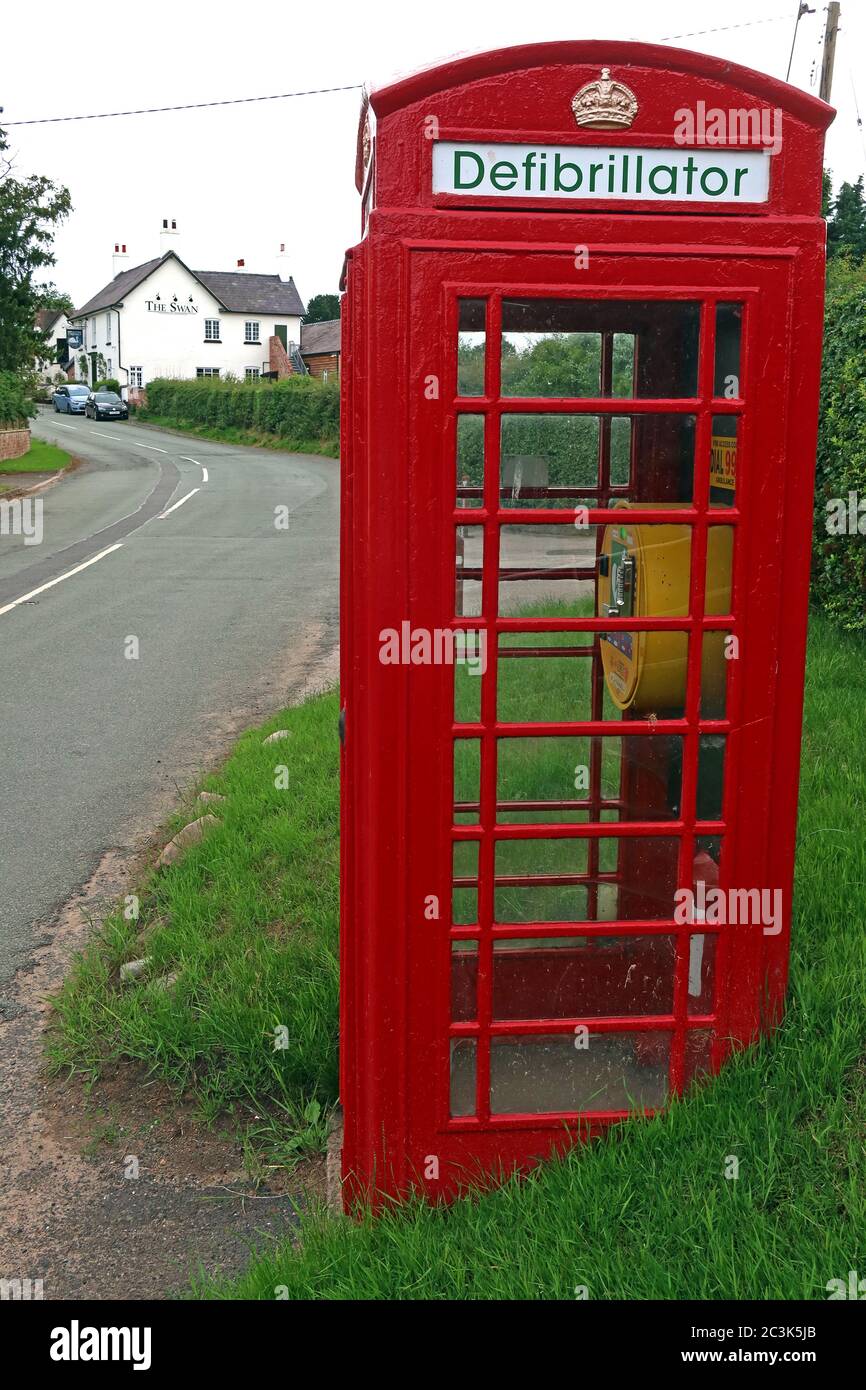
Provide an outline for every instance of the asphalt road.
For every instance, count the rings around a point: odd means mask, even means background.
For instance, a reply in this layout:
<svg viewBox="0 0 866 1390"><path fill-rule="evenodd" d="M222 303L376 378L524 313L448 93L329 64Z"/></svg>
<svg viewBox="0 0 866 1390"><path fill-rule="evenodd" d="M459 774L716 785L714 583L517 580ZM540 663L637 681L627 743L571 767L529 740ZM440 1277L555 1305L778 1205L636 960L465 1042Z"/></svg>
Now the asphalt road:
<svg viewBox="0 0 866 1390"><path fill-rule="evenodd" d="M85 461L77 473L41 493L43 541L27 546L22 536L0 535L0 1014L4 985L44 936L57 910L86 882L106 851L130 845L165 814L181 790L222 751L232 732L319 683L336 649L338 613L338 465L335 461L204 442L128 423L99 423L49 412L33 423L34 435L58 444ZM276 508L288 508L288 529L276 526ZM130 637L138 638L138 659L129 659Z"/></svg>

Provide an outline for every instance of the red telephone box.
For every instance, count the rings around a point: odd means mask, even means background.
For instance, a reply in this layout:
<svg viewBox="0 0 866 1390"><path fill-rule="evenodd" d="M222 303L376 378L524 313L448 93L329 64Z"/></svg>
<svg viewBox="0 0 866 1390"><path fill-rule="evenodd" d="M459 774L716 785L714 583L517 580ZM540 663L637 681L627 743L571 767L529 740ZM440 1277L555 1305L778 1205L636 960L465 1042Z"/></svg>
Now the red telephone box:
<svg viewBox="0 0 866 1390"><path fill-rule="evenodd" d="M420 1191L441 1200L480 1176L509 1172L636 1113L652 1113L779 1021L786 985L803 686L826 231L820 213L823 136L833 110L797 89L716 58L644 44L568 42L486 53L425 72L375 93L359 145L364 239L349 253L343 305L342 876L342 1084L345 1200Z"/></svg>

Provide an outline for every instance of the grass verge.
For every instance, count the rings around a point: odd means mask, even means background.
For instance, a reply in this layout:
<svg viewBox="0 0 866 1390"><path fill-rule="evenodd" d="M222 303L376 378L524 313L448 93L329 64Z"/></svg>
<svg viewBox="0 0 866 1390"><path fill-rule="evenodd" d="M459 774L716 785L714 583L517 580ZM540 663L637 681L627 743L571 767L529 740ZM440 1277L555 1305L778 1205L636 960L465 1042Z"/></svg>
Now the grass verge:
<svg viewBox="0 0 866 1390"><path fill-rule="evenodd" d="M32 439L30 448L26 454L20 458L0 461L0 475L36 472L56 472L70 466L72 459L68 453L56 446L37 439Z"/></svg>
<svg viewBox="0 0 866 1390"><path fill-rule="evenodd" d="M862 717L866 694L862 643L842 636L817 616L811 628L790 997L786 1021L774 1038L734 1060L719 1077L651 1121L630 1122L608 1138L539 1168L532 1177L458 1202L445 1211L414 1202L374 1220L347 1223L321 1213L305 1219L300 1249L286 1243L256 1258L242 1280L200 1283L198 1297L271 1299L280 1285L295 1299L571 1299L582 1284L593 1299L824 1299L828 1280L866 1266L863 1133L866 1128L866 946L862 886L866 878L866 771ZM739 1176L731 1179L732 1158L738 1159Z"/></svg>
<svg viewBox="0 0 866 1390"><path fill-rule="evenodd" d="M213 427L190 423L156 415L140 409L133 418L143 422L203 439L263 448L286 452L318 455L339 459L339 439L306 439L290 437L278 437L268 433L225 426Z"/></svg>
<svg viewBox="0 0 866 1390"><path fill-rule="evenodd" d="M255 1125L291 1158L300 1130L314 1146L322 1146L327 1108L337 1095L338 917L338 820L337 695L325 693L243 735L222 770L205 780L204 788L227 798L218 803L187 802L167 826L166 840L198 815L214 814L220 822L170 866L146 874L133 899L125 898L77 961L56 1002L56 1024L49 1038L49 1057L55 1068L79 1069L94 1075L114 1059L130 1058L198 1097L206 1119L226 1110ZM120 964L143 957L150 963L138 980L120 983ZM277 728L290 730L290 738L266 746L262 739Z"/></svg>
<svg viewBox="0 0 866 1390"><path fill-rule="evenodd" d="M375 1221L343 1222L319 1212L304 1219L302 1246L280 1245L255 1258L242 1280L202 1282L194 1290L199 1297L271 1299L280 1284L296 1299L571 1299L583 1284L591 1297L631 1299L825 1298L827 1281L866 1267L863 1133L866 1129L866 944L862 886L866 878L866 762L862 721L866 690L863 644L814 617L810 641L790 997L786 1021L774 1038L733 1061L718 1078L651 1121L632 1121L606 1139L539 1168L533 1176L436 1210L413 1202ZM336 1094L337 783L336 696L315 699L244 735L222 772L206 784L229 799L215 808L222 823L176 865L142 884L139 922L116 915L77 966L61 997L52 1054L57 1065L97 1068L110 1056L131 1056L199 1094L206 1110L270 1106L287 1163L300 1144L320 1144L325 1110ZM119 986L119 962L147 953L154 964L139 985ZM290 757L281 744L262 746L263 735L277 726L291 729ZM283 761L292 771L289 791L274 787L274 767ZM274 1028L286 1027L290 1047L274 1051ZM168 971L179 975L173 992L157 984ZM191 818L189 807L170 829Z"/></svg>

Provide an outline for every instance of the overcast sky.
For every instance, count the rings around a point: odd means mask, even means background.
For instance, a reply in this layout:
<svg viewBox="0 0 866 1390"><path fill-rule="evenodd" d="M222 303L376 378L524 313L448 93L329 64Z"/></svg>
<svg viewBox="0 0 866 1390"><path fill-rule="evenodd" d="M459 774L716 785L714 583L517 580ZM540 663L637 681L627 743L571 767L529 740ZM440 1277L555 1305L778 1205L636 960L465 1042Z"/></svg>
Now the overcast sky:
<svg viewBox="0 0 866 1390"><path fill-rule="evenodd" d="M344 249L358 239L359 215L353 176L359 93L354 91L241 106L49 125L10 127L25 119L261 95L358 82L376 86L449 55L548 39L631 38L653 41L725 26L726 31L676 39L675 45L722 56L784 79L797 7L796 0L592 0L549 0L542 6L483 0L373 0L294 4L262 0L247 5L154 0L141 7L110 7L105 15L52 0L33 6L5 6L0 28L0 98L19 173L40 172L69 187L75 211L57 236L56 283L80 305L110 279L114 240L126 241L132 266L157 255L161 218L176 217L180 230L179 253L194 269L230 269L243 256L248 270L275 271L278 243L286 243L293 275L303 298L336 290ZM854 56L866 54L866 3L844 0L832 98L839 114L828 135L827 162L837 183L864 173L864 135L856 120L852 72L861 111L866 116L866 79ZM814 0L816 13L801 20L791 81L815 93L826 6Z"/></svg>

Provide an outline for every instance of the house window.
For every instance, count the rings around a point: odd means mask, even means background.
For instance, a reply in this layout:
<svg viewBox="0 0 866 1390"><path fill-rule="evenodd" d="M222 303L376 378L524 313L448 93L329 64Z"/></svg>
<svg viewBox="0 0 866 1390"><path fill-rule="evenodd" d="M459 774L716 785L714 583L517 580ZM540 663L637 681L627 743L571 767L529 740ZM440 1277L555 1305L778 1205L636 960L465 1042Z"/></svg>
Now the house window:
<svg viewBox="0 0 866 1390"><path fill-rule="evenodd" d="M95 349L97 342L97 326L96 319L94 318L90 320L91 332L91 347Z"/></svg>
<svg viewBox="0 0 866 1390"><path fill-rule="evenodd" d="M248 367L245 370L245 377L247 381L259 380L260 376L260 368Z"/></svg>
<svg viewBox="0 0 866 1390"><path fill-rule="evenodd" d="M220 341L220 323L219 319L205 319L205 341Z"/></svg>
<svg viewBox="0 0 866 1390"><path fill-rule="evenodd" d="M245 343L260 343L260 323L257 321L245 321L244 338Z"/></svg>
<svg viewBox="0 0 866 1390"><path fill-rule="evenodd" d="M196 367L196 375L199 379L200 377L218 378L220 374L220 369L212 367Z"/></svg>
<svg viewBox="0 0 866 1390"><path fill-rule="evenodd" d="M139 389L143 387L143 370L142 366L132 366L128 369L129 375L129 387Z"/></svg>
<svg viewBox="0 0 866 1390"><path fill-rule="evenodd" d="M110 311L105 314L105 338L107 346L111 344L111 315Z"/></svg>

